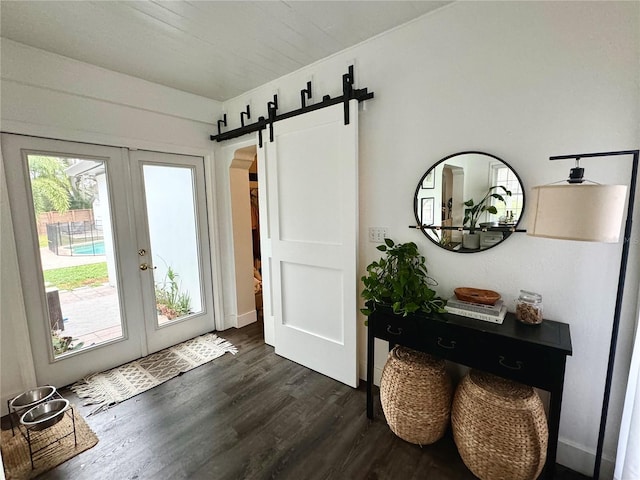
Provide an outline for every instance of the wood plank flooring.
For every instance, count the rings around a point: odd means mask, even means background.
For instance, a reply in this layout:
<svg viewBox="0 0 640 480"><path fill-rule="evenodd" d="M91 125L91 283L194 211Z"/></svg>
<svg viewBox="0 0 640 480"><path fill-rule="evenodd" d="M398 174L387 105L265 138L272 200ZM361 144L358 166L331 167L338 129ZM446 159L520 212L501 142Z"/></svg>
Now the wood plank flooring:
<svg viewBox="0 0 640 480"><path fill-rule="evenodd" d="M464 466L449 434L434 445L422 447L407 443L395 436L387 426L377 399L375 420L366 419L364 387L352 389L299 365L275 355L272 348L263 344L262 323L219 333L239 348L237 356L227 354L86 420L101 440L96 446L40 477L44 479L137 479L170 480L185 479L228 480L251 479L353 479L382 480L389 479L470 480L476 478ZM580 480L587 478L560 467L556 479L561 480ZM81 402L70 392L63 393L78 406ZM88 413L90 407L79 407L80 413Z"/></svg>

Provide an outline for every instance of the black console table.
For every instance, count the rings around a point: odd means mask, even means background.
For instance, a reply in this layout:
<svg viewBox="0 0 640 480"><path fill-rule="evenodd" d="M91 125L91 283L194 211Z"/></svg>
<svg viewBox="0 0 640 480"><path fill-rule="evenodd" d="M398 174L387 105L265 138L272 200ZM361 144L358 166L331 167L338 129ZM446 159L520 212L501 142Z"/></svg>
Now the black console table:
<svg viewBox="0 0 640 480"><path fill-rule="evenodd" d="M518 321L513 314L508 313L501 325L447 313L429 315L415 314L405 317L394 315L390 308L378 307L368 318L367 365L367 417L373 419L373 402L374 338L390 341L390 346L397 344L432 354L445 359L474 368L479 369L551 392L548 421L549 439L546 462L542 477L548 479L554 477L566 359L572 352L569 324L547 320L539 325L525 325Z"/></svg>

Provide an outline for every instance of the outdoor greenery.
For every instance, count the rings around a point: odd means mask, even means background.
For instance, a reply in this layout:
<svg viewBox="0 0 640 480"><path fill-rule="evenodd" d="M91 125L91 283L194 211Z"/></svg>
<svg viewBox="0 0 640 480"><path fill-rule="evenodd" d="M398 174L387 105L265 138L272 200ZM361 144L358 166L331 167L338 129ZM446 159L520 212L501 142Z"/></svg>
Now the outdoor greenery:
<svg viewBox="0 0 640 480"><path fill-rule="evenodd" d="M178 282L179 275L169 266L163 282L157 282L155 287L156 301L158 312L171 320L178 317L189 314L191 310L191 299L189 293L181 291L181 286Z"/></svg>
<svg viewBox="0 0 640 480"><path fill-rule="evenodd" d="M52 330L51 333L52 343L55 355L57 356L67 352L81 349L84 345L84 342L74 343L78 341L69 336L61 336L61 331Z"/></svg>
<svg viewBox="0 0 640 480"><path fill-rule="evenodd" d="M44 280L62 290L70 290L84 286L98 286L108 282L108 275L106 262L54 269L44 271Z"/></svg>
<svg viewBox="0 0 640 480"><path fill-rule="evenodd" d="M69 177L65 171L69 166L69 160L62 158L45 156L29 155L29 167L34 205L36 214L52 211L63 213L71 209L80 209L91 208L94 196L95 186L95 180L89 176L82 175L75 177Z"/></svg>
<svg viewBox="0 0 640 480"><path fill-rule="evenodd" d="M68 165L66 160L53 157L41 156L29 156L29 167L31 178L31 183L34 205L36 214L49 211L66 212L69 208L70 204L69 199L69 192L71 188L71 184L68 176L64 173Z"/></svg>
<svg viewBox="0 0 640 480"><path fill-rule="evenodd" d="M412 242L401 244L395 244L392 240L387 238L384 245L379 245L377 249L386 253L386 257L371 263L367 268L367 274L361 278L364 288L361 294L366 303L366 308L361 309L362 313L368 316L374 311L377 305L384 305L392 307L394 313L405 315L419 311L427 313L434 312L444 312L444 302L431 287L437 285L436 281L429 276L425 263L426 259L419 252L416 244Z"/></svg>
<svg viewBox="0 0 640 480"><path fill-rule="evenodd" d="M48 238L46 234L44 234L38 236L39 243L39 247L47 247L48 245Z"/></svg>

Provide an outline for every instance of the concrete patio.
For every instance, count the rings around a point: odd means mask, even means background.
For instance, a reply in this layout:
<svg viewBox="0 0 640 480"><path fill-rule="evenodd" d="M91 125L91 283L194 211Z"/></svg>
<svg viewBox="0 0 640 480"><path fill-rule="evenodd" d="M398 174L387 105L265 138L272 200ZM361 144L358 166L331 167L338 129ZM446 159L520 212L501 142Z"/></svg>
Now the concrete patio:
<svg viewBox="0 0 640 480"><path fill-rule="evenodd" d="M70 336L89 346L122 337L121 317L117 292L115 287L106 284L98 287L83 287L68 291L59 291L59 297L64 325L63 336ZM39 250L43 271L54 269L105 262L106 255L93 255L59 256L50 251L46 246Z"/></svg>
<svg viewBox="0 0 640 480"><path fill-rule="evenodd" d="M105 285L97 287L84 287L68 291L60 291L59 294L64 322L63 336L70 336L83 342L87 346L111 340L122 336L121 320L118 297L116 288L109 285Z"/></svg>

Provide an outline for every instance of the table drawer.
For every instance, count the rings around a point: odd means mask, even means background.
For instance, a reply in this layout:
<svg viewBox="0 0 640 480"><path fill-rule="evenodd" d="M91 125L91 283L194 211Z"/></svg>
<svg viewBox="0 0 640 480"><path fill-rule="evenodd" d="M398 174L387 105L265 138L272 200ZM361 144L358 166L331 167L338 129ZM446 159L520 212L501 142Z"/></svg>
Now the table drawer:
<svg viewBox="0 0 640 480"><path fill-rule="evenodd" d="M442 325L432 324L429 329L427 336L429 340L429 351L436 356L459 363L471 366L478 351L481 347L481 343L477 336L471 335L462 329L458 329L449 325Z"/></svg>
<svg viewBox="0 0 640 480"><path fill-rule="evenodd" d="M477 354L477 348L479 340L477 335L472 335L463 328L458 328L457 326L413 316L406 317L390 315L374 315L369 318L369 328L373 329L374 336L390 342L419 350L446 359L465 364L472 364L472 358Z"/></svg>
<svg viewBox="0 0 640 480"><path fill-rule="evenodd" d="M482 357L477 358L476 367L494 374L523 383L549 390L554 378L557 378L557 372L554 371L560 364L545 351L533 348L512 346L506 347L497 348L488 348Z"/></svg>
<svg viewBox="0 0 640 480"><path fill-rule="evenodd" d="M410 347L419 348L422 343L421 333L418 320L414 317L406 317L390 315L379 316L374 313L369 319L369 328L372 328L375 337Z"/></svg>

